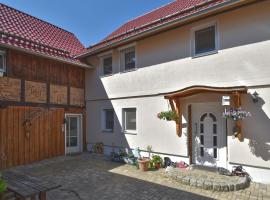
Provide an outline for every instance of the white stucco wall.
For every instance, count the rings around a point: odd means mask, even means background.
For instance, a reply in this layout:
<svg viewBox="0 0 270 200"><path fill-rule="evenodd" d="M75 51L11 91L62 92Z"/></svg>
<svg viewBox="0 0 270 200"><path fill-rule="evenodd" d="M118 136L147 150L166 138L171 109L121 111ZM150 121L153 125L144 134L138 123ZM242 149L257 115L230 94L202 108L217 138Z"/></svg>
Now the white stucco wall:
<svg viewBox="0 0 270 200"><path fill-rule="evenodd" d="M89 71L86 76L86 99L92 99L122 97L137 95L152 94L177 90L192 85L230 86L241 85L260 85L270 83L269 53L270 49L270 14L269 10L270 6L270 1L266 1L248 7L222 14L154 36L143 40L137 41L136 45L137 55L137 70L132 72L124 73L119 73L119 52L115 48L113 52L114 68L114 75L106 77L100 79L97 75L99 70L93 71ZM219 42L219 52L213 55L196 58L191 58L191 28L213 21L218 22ZM90 61L94 66L99 66L98 58L91 58Z"/></svg>
<svg viewBox="0 0 270 200"><path fill-rule="evenodd" d="M187 138L185 134L180 138L176 136L174 123L158 120L156 114L161 111L169 109L167 103L162 96L158 96L120 99L123 97L149 95L173 91L194 85L204 85L225 87L242 85L251 87L248 94L243 97L243 107L252 113L252 117L244 121L243 126L245 139L243 143L231 138L232 123L228 127L228 161L233 164L244 164L260 174L260 170L264 170L265 179L256 179L264 182L270 175L270 119L270 66L270 59L269 55L270 49L270 0L225 13L148 38L136 42L137 64L137 70L125 73L119 73L119 53L117 49L113 49L113 76L99 77L99 60L97 56L89 58L90 63L97 67L93 70L89 70L86 74L87 128L87 142L92 143L103 141L105 145L127 146L134 148L139 147L145 150L147 145L152 145L154 151L186 157L188 156L187 149ZM217 22L219 37L219 50L217 54L195 58L191 58L191 28L210 22ZM122 114L121 108L136 107L138 118L138 131L136 135L125 134L121 132ZM105 133L101 131L101 111L106 108L114 108L116 113L115 128L114 133ZM212 101L221 102L221 96L209 95L204 94L182 100L183 110L183 122L184 124L188 104L193 102ZM254 105L250 96L255 90L259 93L260 101ZM121 98L114 100L108 100L108 98Z"/></svg>

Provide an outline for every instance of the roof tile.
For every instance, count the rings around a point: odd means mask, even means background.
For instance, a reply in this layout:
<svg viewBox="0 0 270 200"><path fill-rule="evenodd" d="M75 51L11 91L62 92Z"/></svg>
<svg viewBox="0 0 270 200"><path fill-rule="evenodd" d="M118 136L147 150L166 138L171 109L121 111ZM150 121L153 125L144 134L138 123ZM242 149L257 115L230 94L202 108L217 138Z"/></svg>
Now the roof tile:
<svg viewBox="0 0 270 200"><path fill-rule="evenodd" d="M82 62L74 58L75 55L85 50L84 46L80 42L75 36L74 34L56 26L37 18L0 3L0 43L6 45L10 45L32 51L37 53L41 53L47 55L57 57L78 64Z"/></svg>
<svg viewBox="0 0 270 200"><path fill-rule="evenodd" d="M107 46L125 39L139 34L145 31L173 21L193 14L208 8L214 7L214 6L224 2L229 1L230 0L175 0L175 1L145 14L129 21L123 25L113 32L103 40L96 44L90 47L81 54L82 55L93 52Z"/></svg>

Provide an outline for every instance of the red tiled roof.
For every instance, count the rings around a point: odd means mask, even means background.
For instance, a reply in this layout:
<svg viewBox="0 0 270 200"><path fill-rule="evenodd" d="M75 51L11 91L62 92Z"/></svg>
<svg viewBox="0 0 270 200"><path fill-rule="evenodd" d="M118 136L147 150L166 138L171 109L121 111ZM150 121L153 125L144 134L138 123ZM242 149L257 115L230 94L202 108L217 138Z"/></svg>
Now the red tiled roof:
<svg viewBox="0 0 270 200"><path fill-rule="evenodd" d="M75 55L85 50L84 46L80 42L73 34L49 23L39 19L0 3L0 44L20 48L37 53L42 54L53 57L76 64L85 65L78 60L74 58Z"/></svg>
<svg viewBox="0 0 270 200"><path fill-rule="evenodd" d="M196 13L205 9L208 9L215 6L225 2L230 1L231 0L177 0L162 7L156 9L146 14L131 20L123 25L108 36L103 40L95 45L91 46L84 52L81 55L93 52L104 47L120 41L125 39L139 34L145 31L165 24L188 16Z"/></svg>

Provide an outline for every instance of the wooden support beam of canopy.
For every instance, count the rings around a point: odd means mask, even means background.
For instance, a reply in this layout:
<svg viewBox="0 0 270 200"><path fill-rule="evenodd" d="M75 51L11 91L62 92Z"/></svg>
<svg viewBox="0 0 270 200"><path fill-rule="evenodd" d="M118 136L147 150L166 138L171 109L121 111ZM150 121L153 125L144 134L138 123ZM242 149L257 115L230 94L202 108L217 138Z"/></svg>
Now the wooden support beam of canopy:
<svg viewBox="0 0 270 200"><path fill-rule="evenodd" d="M237 120L236 123L236 127L238 132L237 134L237 138L240 139L238 140L242 142L244 139L244 137L242 129L242 122L241 120ZM233 103L235 108L237 108L241 107L241 94L238 92L233 92Z"/></svg>
<svg viewBox="0 0 270 200"><path fill-rule="evenodd" d="M179 137L181 137L182 131L182 115L180 105L180 103L179 99L169 99L169 101L172 111L176 112L179 118L176 122L176 132Z"/></svg>
<svg viewBox="0 0 270 200"><path fill-rule="evenodd" d="M235 87L220 87L200 86L191 86L193 87L189 87L173 92L169 93L164 96L165 99L168 99L172 110L177 113L178 117L179 115L179 120L176 121L176 132L179 137L181 137L182 133L182 109L180 103L180 99L186 97L201 93L215 93L227 95L232 95L233 97L232 99L235 107L238 108L241 106L241 94L247 93L247 87L243 86ZM240 130L238 137L240 141L243 141L243 135L242 131L241 122L239 119L236 123L236 127Z"/></svg>

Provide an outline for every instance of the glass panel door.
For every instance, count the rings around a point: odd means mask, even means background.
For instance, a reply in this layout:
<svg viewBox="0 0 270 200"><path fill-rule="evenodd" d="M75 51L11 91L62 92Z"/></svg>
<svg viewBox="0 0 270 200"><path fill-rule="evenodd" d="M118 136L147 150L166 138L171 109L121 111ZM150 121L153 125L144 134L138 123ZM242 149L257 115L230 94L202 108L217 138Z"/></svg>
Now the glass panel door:
<svg viewBox="0 0 270 200"><path fill-rule="evenodd" d="M76 153L81 151L81 146L80 148L81 141L80 143L81 137L81 116L79 115L66 115L66 153Z"/></svg>

